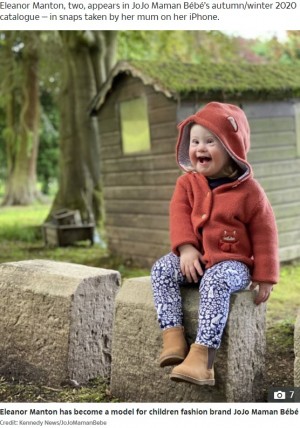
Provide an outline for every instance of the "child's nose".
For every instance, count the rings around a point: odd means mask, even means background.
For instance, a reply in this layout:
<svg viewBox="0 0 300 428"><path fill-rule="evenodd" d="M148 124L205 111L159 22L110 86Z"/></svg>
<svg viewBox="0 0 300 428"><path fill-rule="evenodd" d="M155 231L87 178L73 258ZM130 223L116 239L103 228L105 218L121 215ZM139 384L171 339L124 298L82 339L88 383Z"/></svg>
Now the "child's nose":
<svg viewBox="0 0 300 428"><path fill-rule="evenodd" d="M200 141L197 146L197 151L204 151L206 147L204 143L205 142L202 142Z"/></svg>

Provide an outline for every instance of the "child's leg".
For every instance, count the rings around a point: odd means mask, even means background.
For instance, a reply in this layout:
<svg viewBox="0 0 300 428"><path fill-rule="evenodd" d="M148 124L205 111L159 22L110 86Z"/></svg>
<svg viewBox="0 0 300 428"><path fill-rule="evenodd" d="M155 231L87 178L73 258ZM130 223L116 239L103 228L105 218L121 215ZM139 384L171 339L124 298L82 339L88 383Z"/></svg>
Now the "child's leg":
<svg viewBox="0 0 300 428"><path fill-rule="evenodd" d="M200 284L200 295L201 299L199 311L199 325L197 334L196 343L192 344L189 353L183 362L174 368L170 376L173 381L184 381L200 385L215 385L213 362L215 357L216 350L220 345L222 334L228 317L230 298L230 294L236 291L246 288L250 281L250 277L248 268L240 262L232 261L226 261L217 264L207 270L202 277Z"/></svg>
<svg viewBox="0 0 300 428"><path fill-rule="evenodd" d="M219 348L224 328L226 324L229 312L230 300L231 293L244 289L249 285L251 279L248 267L242 263L237 261L224 261L213 266L206 271L200 282L200 295L201 301L199 309L199 322L196 343L211 348Z"/></svg>
<svg viewBox="0 0 300 428"><path fill-rule="evenodd" d="M151 279L153 291L155 307L157 312L159 325L162 329L166 329L170 327L181 326L183 317L182 310L182 301L179 286L185 281L180 269L180 258L173 253L169 253L157 261L152 268L151 273Z"/></svg>
<svg viewBox="0 0 300 428"><path fill-rule="evenodd" d="M152 268L151 275L155 306L157 311L158 319L160 326L163 330L163 348L159 358L159 363L161 367L177 364L183 361L186 356L188 351L188 347L186 342L182 325L182 305L179 285L185 281L180 269L180 259L175 254L170 253L156 262Z"/></svg>

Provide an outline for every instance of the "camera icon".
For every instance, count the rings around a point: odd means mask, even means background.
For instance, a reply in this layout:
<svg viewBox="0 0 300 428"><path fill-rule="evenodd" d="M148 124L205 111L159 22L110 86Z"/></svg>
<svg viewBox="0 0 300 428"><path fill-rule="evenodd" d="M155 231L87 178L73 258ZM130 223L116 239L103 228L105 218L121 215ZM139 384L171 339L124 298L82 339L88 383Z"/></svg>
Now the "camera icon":
<svg viewBox="0 0 300 428"><path fill-rule="evenodd" d="M273 396L275 400L285 400L286 398L286 393L282 391L274 391L274 392Z"/></svg>

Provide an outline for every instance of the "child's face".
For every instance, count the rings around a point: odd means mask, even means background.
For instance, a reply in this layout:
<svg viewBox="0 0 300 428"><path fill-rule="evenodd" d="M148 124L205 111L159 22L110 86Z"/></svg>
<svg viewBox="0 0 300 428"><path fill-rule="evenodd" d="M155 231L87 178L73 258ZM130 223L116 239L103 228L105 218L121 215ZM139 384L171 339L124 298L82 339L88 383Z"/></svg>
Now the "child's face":
<svg viewBox="0 0 300 428"><path fill-rule="evenodd" d="M226 175L225 170L231 163L231 159L229 155L218 138L206 128L200 125L196 124L192 126L190 133L190 138L189 155L192 165L196 172L200 173L205 176L211 178L219 178Z"/></svg>

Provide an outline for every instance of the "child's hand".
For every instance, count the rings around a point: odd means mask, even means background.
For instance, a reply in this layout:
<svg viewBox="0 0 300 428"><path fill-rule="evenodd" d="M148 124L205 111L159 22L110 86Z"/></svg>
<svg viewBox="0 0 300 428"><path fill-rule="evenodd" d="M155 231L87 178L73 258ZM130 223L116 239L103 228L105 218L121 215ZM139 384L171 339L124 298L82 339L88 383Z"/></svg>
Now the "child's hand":
<svg viewBox="0 0 300 428"><path fill-rule="evenodd" d="M186 276L188 282L193 282L193 280L196 284L199 280L199 276L203 276L203 271L200 262L202 255L194 246L190 244L186 244L179 247L180 257L180 266L182 274Z"/></svg>
<svg viewBox="0 0 300 428"><path fill-rule="evenodd" d="M253 281L250 287L251 292L253 290L258 286L258 293L254 301L257 305L258 305L263 302L266 302L268 299L273 288L273 284L261 282Z"/></svg>

